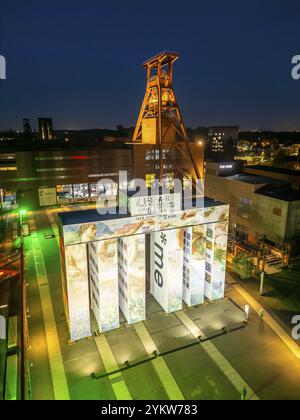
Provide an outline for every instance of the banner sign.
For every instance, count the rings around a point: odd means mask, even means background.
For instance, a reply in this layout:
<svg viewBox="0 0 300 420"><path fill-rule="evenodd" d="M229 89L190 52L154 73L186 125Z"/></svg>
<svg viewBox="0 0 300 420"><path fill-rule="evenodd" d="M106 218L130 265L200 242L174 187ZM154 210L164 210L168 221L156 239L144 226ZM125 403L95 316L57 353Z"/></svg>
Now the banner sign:
<svg viewBox="0 0 300 420"><path fill-rule="evenodd" d="M132 197L128 199L129 211L131 216L153 215L164 214L172 214L181 210L181 204L182 198L181 194L177 193L175 194L163 194L154 196L140 197Z"/></svg>
<svg viewBox="0 0 300 420"><path fill-rule="evenodd" d="M151 247L150 251L151 255L150 287L150 291L157 301L168 314L182 309L182 297L183 287L182 283L183 261L183 253L182 230L172 230L170 231L151 234Z"/></svg>
<svg viewBox="0 0 300 420"><path fill-rule="evenodd" d="M204 302L204 296L211 300L224 298L225 285L229 206L219 204L202 209L193 209L171 214L164 214L127 217L101 217L97 213L93 222L94 213L86 212L90 221L82 224L84 211L62 218L61 239L61 253L65 283L64 292L67 318L69 324L71 341L75 341L91 336L90 307L94 313L101 333L118 328L120 324L119 313L120 308L129 324L146 320L146 270L145 235L150 233L150 292L165 311L171 313L182 309L184 300L190 307ZM69 225L66 221L74 222ZM80 223L74 224L77 219Z"/></svg>
<svg viewBox="0 0 300 420"><path fill-rule="evenodd" d="M184 250L183 271L183 301L189 306L195 306L204 303L205 266L206 250L206 230L204 225L199 225L199 226L188 228L183 231Z"/></svg>
<svg viewBox="0 0 300 420"><path fill-rule="evenodd" d="M39 196L39 203L41 207L54 206L58 205L57 204L57 193L56 188L41 188L38 190Z"/></svg>
<svg viewBox="0 0 300 420"><path fill-rule="evenodd" d="M202 209L195 209L187 210L169 215L143 216L112 218L107 218L102 221L96 221L94 222L63 225L63 236L65 246L76 244L136 235L182 228L204 224L215 223L224 221L228 221L229 215L229 205L221 205ZM100 216L95 212L98 217Z"/></svg>
<svg viewBox="0 0 300 420"><path fill-rule="evenodd" d="M224 297L226 270L226 258L228 234L228 222L223 222L221 223L212 224L206 227L206 252L205 275L205 296L211 300L216 300Z"/></svg>
<svg viewBox="0 0 300 420"><path fill-rule="evenodd" d="M146 319L146 300L145 267L145 235L141 235L130 238L122 238L118 240L118 252L119 274L119 289L120 307L129 325Z"/></svg>
<svg viewBox="0 0 300 420"><path fill-rule="evenodd" d="M72 341L74 341L91 336L90 314L89 299L88 265L87 256L87 248L85 244L81 245L74 245L65 249L65 257L66 277L68 300L68 312L67 316L69 321L70 336Z"/></svg>
<svg viewBox="0 0 300 420"><path fill-rule="evenodd" d="M118 270L117 247L117 240L108 240L89 244L89 264L90 286L90 296L91 306L98 324L100 332L106 332L115 329L119 327L119 310L118 287Z"/></svg>

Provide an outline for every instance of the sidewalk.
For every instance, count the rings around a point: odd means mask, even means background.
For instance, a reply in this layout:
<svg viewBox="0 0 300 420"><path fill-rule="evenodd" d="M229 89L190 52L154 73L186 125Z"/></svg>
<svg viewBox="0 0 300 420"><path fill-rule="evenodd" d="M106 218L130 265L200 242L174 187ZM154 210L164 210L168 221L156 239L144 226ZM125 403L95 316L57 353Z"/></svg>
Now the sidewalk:
<svg viewBox="0 0 300 420"><path fill-rule="evenodd" d="M14 220L16 217L16 211L17 210L13 209L12 210L8 212L3 215L3 219L1 222L3 230L3 234L1 238L0 239L0 255L3 256L8 255L14 251L16 247L15 242L13 238L13 224Z"/></svg>
<svg viewBox="0 0 300 420"><path fill-rule="evenodd" d="M261 309L264 309L264 321L274 332L290 350L296 358L300 359L300 348L299 344L292 338L291 334L286 331L281 322L279 322L277 318L274 314L272 310L262 303L263 299L256 295L247 288L246 288L242 282L234 278L231 274L227 272L227 284L231 285L248 303L259 315Z"/></svg>
<svg viewBox="0 0 300 420"><path fill-rule="evenodd" d="M291 323L293 316L300 314L300 306L297 311L294 304L294 311L290 309L290 305L284 299L280 299L277 292L269 285L266 278L264 290L264 296L259 296L260 282L255 279L242 280L237 276L233 273L227 272L230 276L232 280L227 279L228 284L233 282L239 284L265 309L269 311L272 316L290 336L292 333L293 326ZM300 345L300 341L298 344Z"/></svg>

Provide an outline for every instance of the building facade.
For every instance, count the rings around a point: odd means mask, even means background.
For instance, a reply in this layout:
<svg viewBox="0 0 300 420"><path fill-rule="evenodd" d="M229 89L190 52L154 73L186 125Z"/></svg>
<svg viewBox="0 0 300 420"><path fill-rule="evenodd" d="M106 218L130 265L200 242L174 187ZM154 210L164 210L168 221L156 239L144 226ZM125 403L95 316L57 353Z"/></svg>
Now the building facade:
<svg viewBox="0 0 300 420"><path fill-rule="evenodd" d="M52 205L60 205L95 201L97 197L97 183L101 180L106 180L103 190L108 196L116 194L118 186L114 185L119 183L119 171L126 172L128 181L138 178L146 180L149 186L156 176L160 163L160 151L156 146L144 145L122 144L115 142L104 142L100 147L80 148L64 148L0 153L0 187L3 196L7 194L16 196L19 204L23 207L31 209ZM193 173L193 164L187 157L178 154L175 149L170 155L167 164L167 172L171 180L175 176L178 167L184 168L185 172ZM191 144L193 155L202 174L203 172L203 148L197 145Z"/></svg>
<svg viewBox="0 0 300 420"><path fill-rule="evenodd" d="M207 196L216 200L220 200L230 205L230 230L231 234L235 239L245 241L254 244L261 240L267 240L273 243L279 247L286 243L292 243L300 237L300 194L298 190L293 189L290 183L281 179L252 174L248 168L244 171L240 168L239 163L235 162L222 164L215 162L208 162L206 169L205 192Z"/></svg>
<svg viewBox="0 0 300 420"><path fill-rule="evenodd" d="M213 127L208 127L208 137L206 147L206 160L225 161L233 161L236 155L237 151L237 145L239 137L239 126L217 126Z"/></svg>
<svg viewBox="0 0 300 420"><path fill-rule="evenodd" d="M0 154L0 188L6 192L14 192L20 205L29 209L52 205L77 203L96 200L96 185L100 179L109 179L114 182L107 182L106 189L107 193L114 192L114 183L119 181L119 171L127 171L129 179L132 175L133 158L131 149L122 147L104 148L93 148L67 149L52 150L22 151L14 153Z"/></svg>
<svg viewBox="0 0 300 420"><path fill-rule="evenodd" d="M246 173L261 176L270 177L278 180L285 181L291 184L292 188L296 190L300 190L300 171L291 169L283 168L279 168L271 166L259 165L254 166L248 166L250 167L245 166L243 171Z"/></svg>

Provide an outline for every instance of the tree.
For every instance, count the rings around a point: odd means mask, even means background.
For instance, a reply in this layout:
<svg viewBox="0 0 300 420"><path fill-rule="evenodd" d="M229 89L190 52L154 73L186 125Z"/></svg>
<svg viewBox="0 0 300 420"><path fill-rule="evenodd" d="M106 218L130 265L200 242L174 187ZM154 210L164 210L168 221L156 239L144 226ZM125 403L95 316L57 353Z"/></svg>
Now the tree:
<svg viewBox="0 0 300 420"><path fill-rule="evenodd" d="M255 267L249 256L243 253L236 256L233 260L233 271L237 274L243 279L245 279L250 278Z"/></svg>
<svg viewBox="0 0 300 420"><path fill-rule="evenodd" d="M286 154L285 150L281 149L276 153L276 154L273 160L273 166L276 167L281 166L284 162L286 159Z"/></svg>

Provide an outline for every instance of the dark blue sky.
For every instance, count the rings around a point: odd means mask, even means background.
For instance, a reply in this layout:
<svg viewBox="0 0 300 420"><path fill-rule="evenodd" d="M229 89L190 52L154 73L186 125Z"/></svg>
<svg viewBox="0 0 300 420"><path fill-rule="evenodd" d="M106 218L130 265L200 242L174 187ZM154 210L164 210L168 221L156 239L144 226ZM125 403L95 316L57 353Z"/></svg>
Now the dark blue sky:
<svg viewBox="0 0 300 420"><path fill-rule="evenodd" d="M135 125L145 88L145 73L141 65L144 60L163 50L176 50L182 55L175 67L175 89L187 126L226 124L238 124L244 129L252 128L300 130L300 81L293 81L291 77L291 57L300 53L300 0L222 0L174 1L56 0L0 0L0 54L6 55L8 80L0 82L0 128L19 127L23 117L31 118L35 128L37 116L53 116L55 128L67 128L71 129L103 127L113 127L117 124Z"/></svg>

